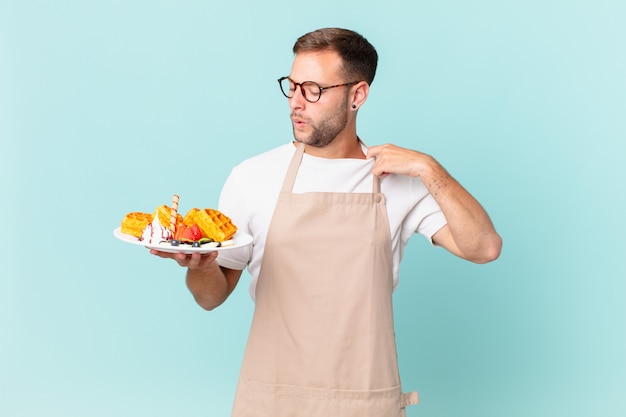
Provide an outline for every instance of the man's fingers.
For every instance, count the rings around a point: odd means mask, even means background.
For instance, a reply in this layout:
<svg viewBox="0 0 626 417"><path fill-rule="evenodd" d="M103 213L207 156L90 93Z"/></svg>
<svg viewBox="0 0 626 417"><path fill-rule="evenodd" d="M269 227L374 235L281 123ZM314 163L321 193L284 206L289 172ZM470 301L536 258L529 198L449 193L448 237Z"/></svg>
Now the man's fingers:
<svg viewBox="0 0 626 417"><path fill-rule="evenodd" d="M217 251L213 251L206 254L202 254L196 253L190 255L188 263L188 268L205 268L216 259L218 254Z"/></svg>
<svg viewBox="0 0 626 417"><path fill-rule="evenodd" d="M150 253L156 256L163 258L168 258L172 259L177 262L179 266L183 267L194 268L201 268L205 267L215 260L218 254L216 250L205 254L195 253L191 254L177 253L162 252L157 250L151 249Z"/></svg>
<svg viewBox="0 0 626 417"><path fill-rule="evenodd" d="M370 159L377 156L380 152L380 146L372 146L367 149L366 158L369 159Z"/></svg>

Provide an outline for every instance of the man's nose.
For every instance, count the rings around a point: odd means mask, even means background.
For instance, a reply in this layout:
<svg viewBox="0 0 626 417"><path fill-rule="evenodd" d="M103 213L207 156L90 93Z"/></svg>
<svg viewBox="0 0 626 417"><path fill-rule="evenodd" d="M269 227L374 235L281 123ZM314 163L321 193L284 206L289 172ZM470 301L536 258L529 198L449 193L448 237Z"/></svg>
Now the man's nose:
<svg viewBox="0 0 626 417"><path fill-rule="evenodd" d="M292 96L288 99L290 108L293 109L300 109L304 107L306 102L307 102L305 98L304 99L304 94L300 86L296 86L296 87Z"/></svg>

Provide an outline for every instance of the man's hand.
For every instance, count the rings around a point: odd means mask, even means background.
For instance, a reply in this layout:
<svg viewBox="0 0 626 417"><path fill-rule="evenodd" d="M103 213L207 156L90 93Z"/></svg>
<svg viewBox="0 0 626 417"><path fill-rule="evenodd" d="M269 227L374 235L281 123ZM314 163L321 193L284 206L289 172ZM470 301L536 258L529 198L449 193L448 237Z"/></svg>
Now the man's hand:
<svg viewBox="0 0 626 417"><path fill-rule="evenodd" d="M198 270L207 269L217 257L218 253L216 250L205 254L195 253L190 254L162 252L151 248L150 253L161 258L169 258L175 260L181 267L185 267L191 269L200 269Z"/></svg>
<svg viewBox="0 0 626 417"><path fill-rule="evenodd" d="M434 159L428 155L417 151L404 148L389 144L369 147L367 153L367 158L375 158L375 163L371 173L378 176L384 176L388 174L394 174L405 175L415 177L420 176L426 167L435 163Z"/></svg>

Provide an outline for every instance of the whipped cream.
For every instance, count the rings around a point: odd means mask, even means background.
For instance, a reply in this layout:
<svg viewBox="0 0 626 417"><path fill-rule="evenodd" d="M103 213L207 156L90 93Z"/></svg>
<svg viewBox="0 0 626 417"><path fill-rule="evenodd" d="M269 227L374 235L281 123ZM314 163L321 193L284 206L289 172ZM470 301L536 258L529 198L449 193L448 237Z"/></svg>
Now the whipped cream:
<svg viewBox="0 0 626 417"><path fill-rule="evenodd" d="M166 241L172 239L172 234L169 228L162 225L159 220L158 215L155 213L152 223L148 224L144 229L141 236L140 241L144 241L151 244L157 244L162 241Z"/></svg>

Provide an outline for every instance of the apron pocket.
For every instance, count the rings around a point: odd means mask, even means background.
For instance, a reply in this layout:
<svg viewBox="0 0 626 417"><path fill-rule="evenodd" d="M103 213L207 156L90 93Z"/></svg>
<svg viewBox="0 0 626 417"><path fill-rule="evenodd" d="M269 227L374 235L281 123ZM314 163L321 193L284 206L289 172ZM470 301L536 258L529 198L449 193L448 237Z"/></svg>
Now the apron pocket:
<svg viewBox="0 0 626 417"><path fill-rule="evenodd" d="M406 394L403 395L400 386L371 391L310 388L280 384L270 384L248 380L241 383L238 390L233 411L233 417L402 417L406 416L404 406L415 402L406 402Z"/></svg>

